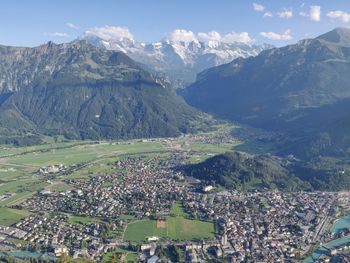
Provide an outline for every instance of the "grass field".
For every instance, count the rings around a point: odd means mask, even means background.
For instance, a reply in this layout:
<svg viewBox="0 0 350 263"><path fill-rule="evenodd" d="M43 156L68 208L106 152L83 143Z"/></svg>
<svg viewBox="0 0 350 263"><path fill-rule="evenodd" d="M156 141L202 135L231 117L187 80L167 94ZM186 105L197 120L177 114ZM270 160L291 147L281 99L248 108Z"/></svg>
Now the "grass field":
<svg viewBox="0 0 350 263"><path fill-rule="evenodd" d="M120 215L119 218L123 220L133 220L136 218L134 216L130 215Z"/></svg>
<svg viewBox="0 0 350 263"><path fill-rule="evenodd" d="M69 185L63 182L58 182L47 186L46 189L47 189L58 192L62 192L70 190L72 190L72 186Z"/></svg>
<svg viewBox="0 0 350 263"><path fill-rule="evenodd" d="M11 197L0 202L0 207L8 205L13 205L17 202L39 190L44 188L47 184L37 179L26 179L24 180L17 180L8 182L1 185L0 186L0 195L2 195L8 193L14 193Z"/></svg>
<svg viewBox="0 0 350 263"><path fill-rule="evenodd" d="M190 149L193 151L193 155L189 158L188 163L197 163L205 160L215 155L224 153L231 150L240 143L238 142L234 144L218 144L214 145L205 143L194 143L190 145Z"/></svg>
<svg viewBox="0 0 350 263"><path fill-rule="evenodd" d="M49 148L43 152L39 150L24 154L22 152L28 152L28 150L22 149L27 147L14 148L17 149L18 154L11 157L3 158L0 164L9 166L14 165L12 166L26 167L30 170L31 167L33 169L48 165L61 164L69 165L90 162L105 157L136 153L149 152L154 152L164 150L163 145L159 142L147 142L130 141L118 144L105 142L94 144L88 142L72 145L69 147L63 147L56 145L57 148Z"/></svg>
<svg viewBox="0 0 350 263"><path fill-rule="evenodd" d="M5 164L1 164L0 162L0 179L3 181L7 181L17 179L24 178L27 176L26 173L26 167L20 166L16 166Z"/></svg>
<svg viewBox="0 0 350 263"><path fill-rule="evenodd" d="M29 241L23 240L15 238L9 237L5 240L7 241L18 245L24 246L22 245L29 245L32 243Z"/></svg>
<svg viewBox="0 0 350 263"><path fill-rule="evenodd" d="M123 254L124 255L123 259L124 261L122 262L136 262L137 260L137 253L122 249L118 248L113 251L111 251L105 254L103 258L103 262L110 262L111 258L112 260L113 255Z"/></svg>
<svg viewBox="0 0 350 263"><path fill-rule="evenodd" d="M187 219L185 218L186 214L182 207L180 203L175 203L172 208L170 214L171 214L176 216L166 216L166 228L162 229L156 227L156 220L151 220L137 221L129 224L125 232L124 237L124 241L128 241L139 242L144 240L150 237L155 236L161 238L168 238L174 240L183 240L210 239L214 238L214 227L213 223L203 221Z"/></svg>
<svg viewBox="0 0 350 263"><path fill-rule="evenodd" d="M185 217L188 215L184 210L182 204L180 202L176 202L172 207L170 211L170 215L180 216Z"/></svg>
<svg viewBox="0 0 350 263"><path fill-rule="evenodd" d="M146 220L144 221L137 221L129 224L125 232L124 236L124 240L127 241L135 241L137 242L145 240L148 237L156 236L159 237L166 237L167 235L167 230L165 229L157 229L156 226L156 221L154 220Z"/></svg>
<svg viewBox="0 0 350 263"><path fill-rule="evenodd" d="M148 237L156 236L160 238L163 237L167 237L173 240L185 240L206 239L210 239L214 237L214 228L213 223L196 220L185 219L184 217L172 217L168 216L170 217L166 217L167 227L164 229L160 229L156 228L156 221L154 220L139 221L129 224L126 230L124 237L124 241L128 241L139 242L144 240Z"/></svg>
<svg viewBox="0 0 350 263"><path fill-rule="evenodd" d="M82 142L75 142L73 141L71 142L50 143L46 144L39 145L20 147L14 147L9 145L5 145L1 146L0 144L0 157L5 157L27 153L33 152L44 151L49 150L55 148L63 148L70 147L76 145L84 143Z"/></svg>
<svg viewBox="0 0 350 263"><path fill-rule="evenodd" d="M266 207L264 208L270 208L270 206L267 198L265 197L261 197L260 199L262 204Z"/></svg>
<svg viewBox="0 0 350 263"><path fill-rule="evenodd" d="M69 218L68 221L69 224L84 224L91 223L100 222L102 221L97 218L89 217L73 216Z"/></svg>
<svg viewBox="0 0 350 263"><path fill-rule="evenodd" d="M22 210L6 208L0 208L0 225L9 226L14 223L24 218L25 217L30 215L30 212L26 211L27 210Z"/></svg>
<svg viewBox="0 0 350 263"><path fill-rule="evenodd" d="M214 237L214 227L213 223L196 220L192 220L186 219L182 217L167 217L167 225L168 225L167 229L168 233L167 234L171 239L176 240L186 240L205 239L209 239Z"/></svg>

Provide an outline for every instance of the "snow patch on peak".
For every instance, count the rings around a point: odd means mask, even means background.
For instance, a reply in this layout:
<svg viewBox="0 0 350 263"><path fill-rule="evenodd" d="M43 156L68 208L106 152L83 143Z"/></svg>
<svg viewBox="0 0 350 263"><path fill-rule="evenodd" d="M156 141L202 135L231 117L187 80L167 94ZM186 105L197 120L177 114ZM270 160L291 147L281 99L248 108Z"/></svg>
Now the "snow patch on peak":
<svg viewBox="0 0 350 263"><path fill-rule="evenodd" d="M85 32L80 39L84 39L96 46L112 50L123 51L135 61L147 66L148 69L164 74L168 76L172 75L181 81L188 82L194 81L196 74L211 67L230 62L239 57L257 56L263 50L273 48L269 45L255 45L254 42L246 32L238 33L231 33L221 36L218 32L214 31L196 34L191 31L180 29L175 30L161 41L146 44L134 40L133 36L127 28L106 26L101 28L93 28Z"/></svg>

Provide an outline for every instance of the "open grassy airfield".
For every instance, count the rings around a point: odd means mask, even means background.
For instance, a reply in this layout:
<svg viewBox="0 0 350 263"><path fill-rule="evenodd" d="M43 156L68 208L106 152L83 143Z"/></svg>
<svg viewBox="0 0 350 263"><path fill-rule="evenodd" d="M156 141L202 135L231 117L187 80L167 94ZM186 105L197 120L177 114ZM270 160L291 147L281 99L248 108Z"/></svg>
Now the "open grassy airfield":
<svg viewBox="0 0 350 263"><path fill-rule="evenodd" d="M97 172L101 172L108 168L105 164L109 161L115 160L120 156L128 154L159 153L167 151L161 142L150 142L130 141L119 144L106 142L100 142L97 144L87 141L85 142L80 142L47 144L38 146L13 148L8 146L0 146L0 207L15 205L16 203L25 199L35 192L45 188L55 188L64 189L69 187L61 182L59 178L50 184L45 176L37 173L38 169L42 167L57 164L72 165L74 164L79 165L79 169L74 170L71 174L64 177L84 177ZM2 215L0 213L0 221Z"/></svg>

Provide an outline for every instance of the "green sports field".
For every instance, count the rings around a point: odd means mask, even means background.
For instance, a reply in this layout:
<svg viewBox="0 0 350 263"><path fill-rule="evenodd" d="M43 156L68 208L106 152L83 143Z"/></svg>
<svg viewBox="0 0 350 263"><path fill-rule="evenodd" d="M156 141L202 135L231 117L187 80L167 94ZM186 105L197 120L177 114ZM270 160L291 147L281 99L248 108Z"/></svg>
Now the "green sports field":
<svg viewBox="0 0 350 263"><path fill-rule="evenodd" d="M184 210L182 204L180 202L176 202L172 207L170 211L170 215L178 216L183 217L189 216L188 215Z"/></svg>
<svg viewBox="0 0 350 263"><path fill-rule="evenodd" d="M156 221L154 220L139 221L129 224L126 230L124 237L124 241L128 241L139 242L145 240L149 237L155 236L161 238L169 238L173 240L186 240L205 239L209 239L214 238L214 228L213 223L196 220L185 219L184 217L172 217L168 216L170 217L166 217L167 227L164 229L156 229Z"/></svg>
<svg viewBox="0 0 350 263"><path fill-rule="evenodd" d="M214 226L212 222L207 222L198 220L194 220L185 218L186 214L182 207L179 203L173 204L170 214L173 216L166 216L166 228L162 229L156 227L156 220L149 220L137 221L129 224L125 232L124 237L124 241L128 241L139 242L145 240L149 237L155 236L161 238L168 238L172 240L182 240L187 241L199 239L210 239L214 238Z"/></svg>

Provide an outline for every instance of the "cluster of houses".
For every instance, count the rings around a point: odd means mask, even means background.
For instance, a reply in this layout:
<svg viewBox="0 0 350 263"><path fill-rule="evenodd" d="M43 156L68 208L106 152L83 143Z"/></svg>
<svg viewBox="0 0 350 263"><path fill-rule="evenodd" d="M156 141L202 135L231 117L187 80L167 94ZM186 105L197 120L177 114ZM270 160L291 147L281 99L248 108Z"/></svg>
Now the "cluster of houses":
<svg viewBox="0 0 350 263"><path fill-rule="evenodd" d="M98 256L103 254L108 246L101 241L104 228L103 224L98 222L82 224L76 223L69 223L68 216L64 214L60 214L48 216L43 213L37 213L39 214L29 216L10 227L4 227L0 228L0 232L5 238L10 237L25 241L23 244L28 244L27 248L35 246L36 248L52 254L58 257L68 253L75 258L83 257L85 258L94 259Z"/></svg>
<svg viewBox="0 0 350 263"><path fill-rule="evenodd" d="M38 170L38 173L44 175L54 174L63 173L67 171L69 167L65 165L61 164L57 164L59 165L54 165L42 167Z"/></svg>
<svg viewBox="0 0 350 263"><path fill-rule="evenodd" d="M231 262L242 262L248 260L257 260L263 262L281 262L286 259L293 260L301 257L308 252L315 239L320 233L320 229L324 221L333 211L336 199L336 193L322 193L318 192L312 193L301 192L291 193L284 193L279 191L246 193L240 192L227 191L214 194L208 194L188 193L184 202L187 210L195 216L203 219L215 221L221 238L221 250L217 256L227 257Z"/></svg>
<svg viewBox="0 0 350 263"><path fill-rule="evenodd" d="M190 184L183 180L183 175L173 168L184 162L184 154L175 153L167 158L124 158L112 164L113 174L97 174L85 179L63 179L72 190L55 191L54 189L41 191L21 203L18 208L23 208L35 213L8 228L0 228L0 242L7 246L6 237L12 237L33 244L38 244L57 256L68 254L76 258L81 257L100 260L103 254L120 246L125 247L123 235L110 237L111 231L125 229L127 223L120 216L126 214L131 215L136 219L147 219L154 215L161 217L170 213L171 206L177 201L181 201L187 213L194 218L213 221L216 225L216 236L215 240L177 241L165 241L156 237L150 237L137 247L140 262L160 262L162 258L161 247L173 247L184 251L185 262L205 262L209 259L218 260L225 259L229 262L292 262L304 256L319 238L328 239L324 225L330 220L330 216L336 213L334 207L338 206L339 199L349 200L349 196L344 197L338 193L306 192L283 193L278 191L262 192L213 191L212 186L206 186L200 190L197 185ZM100 218L97 222L69 223L70 216L78 216ZM159 221L159 227L165 227L164 222ZM200 137L192 139L200 141L204 139ZM228 137L219 142L225 142Z"/></svg>
<svg viewBox="0 0 350 263"><path fill-rule="evenodd" d="M60 211L82 216L89 216L107 218L117 218L122 214L129 214L133 215L137 218L141 218L153 214L168 212L175 198L185 190L186 186L182 184L178 184L176 180L177 176L169 167L172 165L172 161L163 160L156 158L148 160L144 160L140 158L128 158L114 163L115 174L111 175L101 174L96 175L84 180L65 180L65 183L71 186L74 189L60 192L52 190L45 190L40 192L36 195L22 203L21 207L34 212L45 211Z"/></svg>
<svg viewBox="0 0 350 263"><path fill-rule="evenodd" d="M0 196L0 202L3 201L7 200L9 198L15 194L16 193L11 193L7 192L9 193L5 193L1 195Z"/></svg>
<svg viewBox="0 0 350 263"><path fill-rule="evenodd" d="M231 131L226 131L221 133L207 134L192 134L184 135L184 139L187 143L191 144L192 143L203 143L215 145L216 144L232 144L236 142L237 140L236 138L232 136Z"/></svg>

